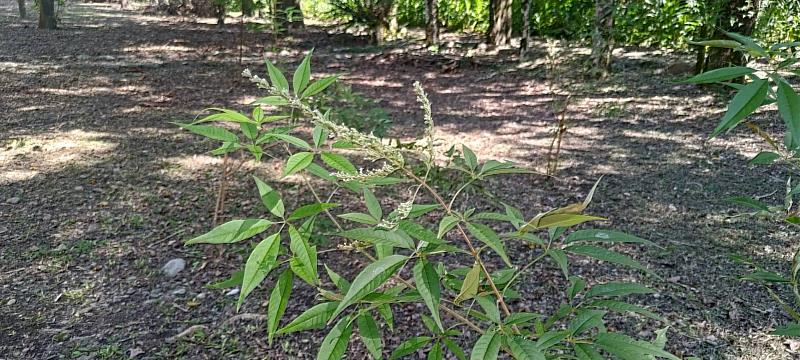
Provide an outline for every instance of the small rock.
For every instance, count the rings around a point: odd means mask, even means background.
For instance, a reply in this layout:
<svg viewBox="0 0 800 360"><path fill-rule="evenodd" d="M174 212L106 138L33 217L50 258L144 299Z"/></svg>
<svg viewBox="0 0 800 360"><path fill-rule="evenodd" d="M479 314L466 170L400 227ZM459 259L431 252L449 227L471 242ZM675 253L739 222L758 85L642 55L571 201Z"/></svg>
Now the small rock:
<svg viewBox="0 0 800 360"><path fill-rule="evenodd" d="M673 283L678 283L680 281L681 277L679 276L674 276L666 279L668 282Z"/></svg>
<svg viewBox="0 0 800 360"><path fill-rule="evenodd" d="M17 204L22 200L18 197L11 197L6 200L7 203L12 204Z"/></svg>
<svg viewBox="0 0 800 360"><path fill-rule="evenodd" d="M13 299L8 300L6 304L7 306L11 306L15 304L16 302L16 300L12 298Z"/></svg>
<svg viewBox="0 0 800 360"><path fill-rule="evenodd" d="M145 353L142 349L137 347L138 348L133 348L129 350L129 358L136 358L136 357Z"/></svg>
<svg viewBox="0 0 800 360"><path fill-rule="evenodd" d="M67 248L66 244L62 243L57 246L57 247L53 249L53 251L58 252L62 252L67 250Z"/></svg>
<svg viewBox="0 0 800 360"><path fill-rule="evenodd" d="M207 295L204 293L201 293L197 294L195 298L198 300L202 300L206 298Z"/></svg>
<svg viewBox="0 0 800 360"><path fill-rule="evenodd" d="M178 258L176 258L169 261L163 266L161 270L165 273L166 276L171 277L175 276L184 269L186 264L185 260Z"/></svg>
<svg viewBox="0 0 800 360"><path fill-rule="evenodd" d="M172 291L172 294L177 296L186 294L186 289L184 288L179 288L177 289Z"/></svg>
<svg viewBox="0 0 800 360"><path fill-rule="evenodd" d="M75 186L74 189L74 191L83 191L84 189L84 187L80 186Z"/></svg>
<svg viewBox="0 0 800 360"><path fill-rule="evenodd" d="M232 289L226 292L225 295L228 296L234 296L239 294L240 290L238 287L233 289Z"/></svg>
<svg viewBox="0 0 800 360"><path fill-rule="evenodd" d="M678 210L676 206L672 204L671 203L668 207L670 211L676 212Z"/></svg>

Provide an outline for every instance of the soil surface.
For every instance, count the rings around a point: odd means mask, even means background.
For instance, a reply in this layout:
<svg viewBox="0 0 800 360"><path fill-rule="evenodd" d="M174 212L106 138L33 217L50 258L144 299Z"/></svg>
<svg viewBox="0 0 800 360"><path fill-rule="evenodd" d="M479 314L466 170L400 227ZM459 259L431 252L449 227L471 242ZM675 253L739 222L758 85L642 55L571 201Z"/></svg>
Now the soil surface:
<svg viewBox="0 0 800 360"><path fill-rule="evenodd" d="M0 8L0 311L0 359L102 358L173 359L261 358L276 359L314 358L322 331L281 337L269 345L262 316L235 316L235 295L204 287L241 267L248 253L244 246L221 253L216 248L184 247L182 241L210 229L221 160L207 154L214 144L177 129L170 121L189 121L208 106L243 108L261 93L239 75L245 67L261 71L265 55L284 68L294 68L308 49L315 48L313 74L340 74L343 82L384 108L395 122L389 136L407 140L422 130L421 114L410 85L418 79L430 94L440 137L446 142L465 143L483 158L509 159L542 171L557 115L552 105L571 94L565 115L569 123L557 176L519 175L492 180L486 188L524 210L527 216L582 199L600 175L605 175L589 211L609 218L608 226L649 239L662 248L619 247L661 276L648 277L576 258L574 272L595 281L638 278L660 293L634 299L666 317L668 325L637 319L614 323L640 338L652 338L655 329L670 325L668 349L679 355L713 359L797 359L800 343L765 334L788 319L762 288L737 280L746 267L731 260L732 254L749 257L771 269L784 269L796 237L782 226L730 217L742 210L724 200L734 195L763 196L783 188L783 175L775 168L747 166L746 161L759 150L759 143L743 130L711 141L705 140L723 112L727 94L676 83L663 69L693 57L642 49L618 49L614 75L604 82L581 78L578 74L587 49L562 49L557 56L561 71L547 71L546 43L539 42L532 62L519 64L512 52L483 52L466 59L470 38L451 36L438 56L409 41L378 48L359 37L316 26L281 37L277 44L268 33L247 33L240 65L237 26L222 28L192 19L147 15L102 4L67 4L60 30L37 31L35 21L16 19L16 2L5 1ZM261 215L249 176L254 173L278 182L279 164L267 161L257 165L248 163L235 173L224 220ZM532 310L552 308L558 298L554 285L564 285L557 268L548 264L527 276L512 307ZM296 288L284 318L291 318L316 301L313 288ZM416 322L400 323L387 337L387 350L424 329ZM320 257L350 279L364 263L355 257ZM265 314L268 286L253 292L240 313ZM160 270L171 259L185 259L187 267L172 278ZM414 317L424 308L397 308L395 318ZM365 358L361 343L352 341L349 358ZM198 332L176 339L172 337L197 324ZM508 252L525 258L524 247ZM774 110L758 116L776 117Z"/></svg>

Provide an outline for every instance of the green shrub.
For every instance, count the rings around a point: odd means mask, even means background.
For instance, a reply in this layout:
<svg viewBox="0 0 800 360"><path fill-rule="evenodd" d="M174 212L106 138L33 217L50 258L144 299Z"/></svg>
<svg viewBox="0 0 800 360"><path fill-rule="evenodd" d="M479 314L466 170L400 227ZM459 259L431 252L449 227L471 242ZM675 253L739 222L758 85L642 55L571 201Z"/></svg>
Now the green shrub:
<svg viewBox="0 0 800 360"><path fill-rule="evenodd" d="M657 331L655 340L640 340L608 330L604 321L609 312L633 313L655 321L664 321L646 308L623 301L629 295L653 293L651 289L634 282L597 283L570 273L570 257L586 257L648 273L648 269L628 256L608 249L609 245L621 243L652 245L649 241L617 231L605 229L572 230L576 225L605 219L583 213L592 200L597 184L591 189L583 202L525 217L523 210L506 203L495 212L454 206L465 188L494 176L529 172L509 162L481 160L466 146L450 153L449 169L463 174L464 183L447 197L429 185L428 177L440 155L434 148L435 131L429 102L419 83L413 87L424 113L425 133L411 146L400 148L331 120L329 115L308 104L336 80L333 76L310 82L310 53L293 74L291 86L282 73L268 62L268 81L247 71L243 74L267 93L248 114L222 109L191 124L178 124L189 131L223 142L215 152L248 151L258 160L269 151L286 158L282 176L298 178L314 201L289 208L283 198L298 196L277 190L280 183L270 184L256 177L254 181L267 216L231 221L190 240L186 244L230 244L258 238L242 270L217 286L241 286L237 309L262 282L272 287L267 308L268 341L288 333L328 328L328 334L318 342L318 359L342 359L355 332L373 358L411 356L424 349L428 359L442 359L447 351L460 359L466 359L464 345L471 347L470 359L496 359L501 350L516 359L601 359L604 354L623 359L678 358L664 350L667 328ZM563 293L553 297L562 303L551 313L515 310L512 301L520 298L519 288L533 266L543 266L546 259L565 277ZM414 302L426 309L419 326L426 328L427 335L407 338L393 349L384 349L383 333L397 322L410 322L410 318L395 318L394 310ZM296 283L305 282L318 291L319 304L308 304L304 312L288 322L282 318ZM362 257L368 264L349 280L321 262L321 254L333 252L339 257ZM285 126L291 113L313 127L311 139L303 139L294 126ZM340 212L334 196L346 201L355 197L363 199L362 211ZM328 237L334 246L320 250L308 240L313 234ZM364 156L371 170L358 169L351 159L354 151ZM318 228L318 219L327 217L336 227L332 234ZM239 125L239 134L208 122L225 122ZM524 257L506 250L510 246L529 248ZM330 187L315 186L309 174L328 182ZM473 333L478 339L470 344L465 333ZM546 286L537 282L525 282L525 287ZM394 209L387 209L391 197L396 197ZM342 196L341 188L351 192Z"/></svg>

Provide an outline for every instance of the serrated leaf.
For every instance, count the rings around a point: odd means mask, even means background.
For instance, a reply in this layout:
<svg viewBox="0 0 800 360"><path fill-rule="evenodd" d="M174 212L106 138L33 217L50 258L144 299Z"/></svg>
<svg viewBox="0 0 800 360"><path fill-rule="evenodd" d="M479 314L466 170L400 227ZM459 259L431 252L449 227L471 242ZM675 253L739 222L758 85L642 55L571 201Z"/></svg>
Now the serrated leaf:
<svg viewBox="0 0 800 360"><path fill-rule="evenodd" d="M394 329L394 320L393 313L391 309L391 305L389 303L385 303L380 305L376 308L378 312L384 320L388 328L393 331Z"/></svg>
<svg viewBox="0 0 800 360"><path fill-rule="evenodd" d="M317 267L317 260L316 247L309 245L305 237L301 235L299 231L293 226L289 224L288 231L290 238L290 249L293 255L290 261L290 266L293 272L299 277L311 285L316 285L319 283Z"/></svg>
<svg viewBox="0 0 800 360"><path fill-rule="evenodd" d="M399 345L393 351L390 357L390 360L397 359L415 352L426 345L431 342L432 338L427 336L419 336L417 337L413 337L405 341Z"/></svg>
<svg viewBox="0 0 800 360"><path fill-rule="evenodd" d="M769 87L768 81L761 79L757 79L747 85L739 91L728 105L728 109L719 124L709 137L713 138L725 131L732 129L748 115L754 111L760 106L766 95Z"/></svg>
<svg viewBox="0 0 800 360"><path fill-rule="evenodd" d="M752 74L756 70L747 67L737 66L732 67L720 68L702 73L682 81L684 83L704 84L724 81L739 78L743 76Z"/></svg>
<svg viewBox="0 0 800 360"><path fill-rule="evenodd" d="M253 176L259 192L259 196L267 210L274 215L278 217L283 218L285 214L284 204L281 198L280 193L272 188L262 180L255 176Z"/></svg>
<svg viewBox="0 0 800 360"><path fill-rule="evenodd" d="M608 312L600 310L594 310L580 309L570 323L569 328L572 337L574 337L583 333L593 328L599 328L604 329L602 321L603 316Z"/></svg>
<svg viewBox="0 0 800 360"><path fill-rule="evenodd" d="M301 98L307 98L311 96L315 95L323 91L337 80L337 76L328 76L314 82L309 85L303 92Z"/></svg>
<svg viewBox="0 0 800 360"><path fill-rule="evenodd" d="M581 278L577 276L570 276L569 278L570 286L567 291L567 296L570 301L574 299L576 295L584 290L586 286L586 281Z"/></svg>
<svg viewBox="0 0 800 360"><path fill-rule="evenodd" d="M379 221L368 214L360 213L348 213L344 214L337 215L337 216L347 220L363 224L372 225L376 225Z"/></svg>
<svg viewBox="0 0 800 360"><path fill-rule="evenodd" d="M344 157L340 155L334 153L326 152L322 152L320 156L321 160L326 164L336 170L344 173L351 174L356 174L357 170L355 166L348 160Z"/></svg>
<svg viewBox="0 0 800 360"><path fill-rule="evenodd" d="M394 231L389 231L366 228L358 228L337 233L337 235L354 240L366 242L378 245L387 245L410 249L414 249L414 244L407 238Z"/></svg>
<svg viewBox="0 0 800 360"><path fill-rule="evenodd" d="M263 232L271 226L273 222L262 219L245 219L243 220L235 220L222 224L207 233L186 241L185 245L202 243L209 244L228 244L233 243L247 239Z"/></svg>
<svg viewBox="0 0 800 360"><path fill-rule="evenodd" d="M310 50L306 55L301 63L295 71L293 75L293 89L295 94L299 96L303 91L309 83L311 71L310 66L311 56L314 50Z"/></svg>
<svg viewBox="0 0 800 360"><path fill-rule="evenodd" d="M549 331L543 334L537 339L536 344L537 348L543 351L558 344L565 339L570 336L570 331L566 330L559 331Z"/></svg>
<svg viewBox="0 0 800 360"><path fill-rule="evenodd" d="M647 294L654 293L653 290L637 283L621 282L610 282L608 283L595 285L586 293L585 298L600 297L618 297L633 294Z"/></svg>
<svg viewBox="0 0 800 360"><path fill-rule="evenodd" d="M639 243L657 247L657 245L652 242L642 238L619 231L602 229L586 229L572 232L565 238L564 243L567 244L574 242L590 241L597 242L624 243Z"/></svg>
<svg viewBox="0 0 800 360"><path fill-rule="evenodd" d="M287 218L288 221L296 220L316 215L327 210L338 206L338 204L332 203L315 203L302 206L294 210Z"/></svg>
<svg viewBox="0 0 800 360"><path fill-rule="evenodd" d="M304 169L309 166L312 162L313 158L313 153L309 152L298 152L287 159L286 165L284 168L283 175L284 177L289 176L298 172Z"/></svg>
<svg viewBox="0 0 800 360"><path fill-rule="evenodd" d="M278 253L280 246L280 233L276 233L261 241L254 249L249 256L245 266L240 294L237 304L237 312L241 305L245 299L263 280L276 265Z"/></svg>
<svg viewBox="0 0 800 360"><path fill-rule="evenodd" d="M511 354L515 360L546 360L545 356L538 348L534 342L521 337L513 337L509 336L504 338L507 347Z"/></svg>
<svg viewBox="0 0 800 360"><path fill-rule="evenodd" d="M470 356L470 360L496 360L498 356L502 343L502 335L498 334L495 329L489 329L477 340L472 349Z"/></svg>
<svg viewBox="0 0 800 360"><path fill-rule="evenodd" d="M353 281L350 288L341 301L332 318L334 318L347 307L362 299L380 286L393 275L407 260L407 256L397 255L391 255L376 261L368 265Z"/></svg>
<svg viewBox="0 0 800 360"><path fill-rule="evenodd" d="M485 225L474 223L467 223L467 229L474 237L488 246L497 254L501 257L501 259L510 267L514 267L507 255L502 241L498 235L492 229Z"/></svg>
<svg viewBox="0 0 800 360"><path fill-rule="evenodd" d="M444 242L438 238L434 233L423 226L408 220L401 220L398 225L398 229L404 232L413 238L418 240L423 241L429 244L443 244Z"/></svg>
<svg viewBox="0 0 800 360"><path fill-rule="evenodd" d="M487 318L491 321L498 324L501 323L501 318L499 309L497 303L491 295L485 296L476 296L475 299L476 301L483 310Z"/></svg>
<svg viewBox="0 0 800 360"><path fill-rule="evenodd" d="M461 301L473 298L477 293L479 287L482 270L480 263L476 262L466 275L461 287L460 291L456 298L454 299L454 303L459 304Z"/></svg>
<svg viewBox="0 0 800 360"><path fill-rule="evenodd" d="M350 339L352 335L352 323L350 317L347 316L338 321L322 341L317 357L317 360L337 360L341 359L346 351Z"/></svg>
<svg viewBox="0 0 800 360"><path fill-rule="evenodd" d="M233 133L226 129L218 126L204 125L197 125L178 123L173 123L180 127L185 129L191 132L208 138L225 142L229 142L236 143L239 141L238 137Z"/></svg>
<svg viewBox="0 0 800 360"><path fill-rule="evenodd" d="M565 278L569 278L568 264L568 260L564 252L559 249L552 248L547 250L547 254L559 267L562 271L565 276Z"/></svg>
<svg viewBox="0 0 800 360"><path fill-rule="evenodd" d="M381 219L383 215L380 203L372 192L366 187L364 187L364 194L365 204L367 208L370 215L379 220Z"/></svg>
<svg viewBox="0 0 800 360"><path fill-rule="evenodd" d="M596 335L595 344L604 350L624 360L638 360L645 359L649 356L655 356L672 360L680 360L679 358L648 342L644 341L636 340L624 334L612 333L600 333Z"/></svg>
<svg viewBox="0 0 800 360"><path fill-rule="evenodd" d="M565 251L575 254L587 256L602 261L609 262L629 267L647 272L649 272L649 270L638 262L626 255L600 247L588 245L575 245L564 248Z"/></svg>
<svg viewBox="0 0 800 360"><path fill-rule="evenodd" d="M441 343L437 341L432 347L429 351L427 355L427 360L443 360L443 351Z"/></svg>
<svg viewBox="0 0 800 360"><path fill-rule="evenodd" d="M282 72L277 68L268 60L266 60L267 71L272 85L281 90L288 91L288 82Z"/></svg>
<svg viewBox="0 0 800 360"><path fill-rule="evenodd" d="M329 277L336 287L343 293L348 291L350 284L348 280L347 280L331 269L325 264L324 266Z"/></svg>
<svg viewBox="0 0 800 360"><path fill-rule="evenodd" d="M251 103L250 105L261 105L278 106L282 106L289 105L289 102L281 96L272 95L274 96L269 96L260 98ZM265 122L271 121L275 121L281 119L289 117L287 116L280 116L280 119L274 119L270 117L267 117L261 120Z"/></svg>
<svg viewBox="0 0 800 360"><path fill-rule="evenodd" d="M439 276L433 266L424 259L419 259L413 269L413 276L417 289L425 304L429 309L436 324L440 332L444 331L439 312L439 305L441 298L441 289Z"/></svg>
<svg viewBox="0 0 800 360"><path fill-rule="evenodd" d="M278 133L274 134L270 134L269 136L280 140L306 150L311 150L311 147L306 141L291 135L285 134Z"/></svg>
<svg viewBox="0 0 800 360"><path fill-rule="evenodd" d="M380 331L377 324L373 318L369 313L364 313L357 318L357 322L359 333L363 343L372 357L372 358L377 360L382 358L382 345Z"/></svg>
<svg viewBox="0 0 800 360"><path fill-rule="evenodd" d="M301 331L323 328L332 316L339 304L339 301L318 304L308 309L297 317L292 321L277 332L279 334L284 334Z"/></svg>
<svg viewBox="0 0 800 360"><path fill-rule="evenodd" d="M524 225L519 231L526 231L549 228L562 227L569 227L586 222L593 221L602 221L607 219L600 217L582 214L564 213L547 213L536 217Z"/></svg>
<svg viewBox="0 0 800 360"><path fill-rule="evenodd" d="M291 270L287 269L279 277L277 282L270 295L268 305L268 340L270 344L278 328L280 320L284 313L291 293L293 282L293 274Z"/></svg>
<svg viewBox="0 0 800 360"><path fill-rule="evenodd" d="M454 216L446 215L440 220L437 237L441 239L448 232L461 220Z"/></svg>
<svg viewBox="0 0 800 360"><path fill-rule="evenodd" d="M465 145L462 145L462 154L463 152L465 162L469 169L474 171L477 167L478 163L477 158L474 152Z"/></svg>

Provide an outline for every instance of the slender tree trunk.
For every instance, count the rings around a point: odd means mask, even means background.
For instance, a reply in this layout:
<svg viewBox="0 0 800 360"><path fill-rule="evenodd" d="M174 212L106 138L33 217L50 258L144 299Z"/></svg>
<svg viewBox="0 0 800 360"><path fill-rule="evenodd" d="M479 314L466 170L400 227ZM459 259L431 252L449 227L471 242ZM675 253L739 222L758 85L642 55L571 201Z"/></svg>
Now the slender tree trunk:
<svg viewBox="0 0 800 360"><path fill-rule="evenodd" d="M426 45L431 46L440 44L439 43L438 10L437 0L425 0L425 11L426 33Z"/></svg>
<svg viewBox="0 0 800 360"><path fill-rule="evenodd" d="M729 39L724 32L733 32L748 36L752 36L753 30L756 24L758 13L760 0L722 0L716 20L712 37L714 39ZM701 71L707 71L719 68L731 66L744 66L746 60L743 53L729 49L712 47L707 50L703 49L703 54L698 54L698 60L697 69Z"/></svg>
<svg viewBox="0 0 800 360"><path fill-rule="evenodd" d="M593 70L595 74L601 77L605 77L610 73L612 61L614 16L615 0L595 0L595 10L594 27L592 35L592 50L591 55Z"/></svg>
<svg viewBox="0 0 800 360"><path fill-rule="evenodd" d="M274 15L278 23L282 29L292 30L297 29L304 29L304 17L300 7L299 0L275 0L276 2L277 13Z"/></svg>
<svg viewBox="0 0 800 360"><path fill-rule="evenodd" d="M17 0L19 9L19 15L21 19L23 19L27 18L25 0Z"/></svg>
<svg viewBox="0 0 800 360"><path fill-rule="evenodd" d="M488 35L488 42L495 45L506 45L510 43L512 32L512 0L491 0L490 7L490 25Z"/></svg>
<svg viewBox="0 0 800 360"><path fill-rule="evenodd" d="M520 58L523 59L528 57L530 50L531 40L531 31L530 20L532 4L533 0L522 0L522 30L520 48Z"/></svg>
<svg viewBox="0 0 800 360"><path fill-rule="evenodd" d="M54 0L41 0L40 5L39 16L38 29L47 29L49 30L56 29L56 21L54 5Z"/></svg>
<svg viewBox="0 0 800 360"><path fill-rule="evenodd" d="M217 27L220 28L224 27L224 23L226 15L226 10L225 5L220 2L216 2L215 5L215 9L217 21Z"/></svg>

